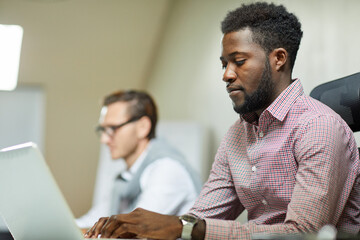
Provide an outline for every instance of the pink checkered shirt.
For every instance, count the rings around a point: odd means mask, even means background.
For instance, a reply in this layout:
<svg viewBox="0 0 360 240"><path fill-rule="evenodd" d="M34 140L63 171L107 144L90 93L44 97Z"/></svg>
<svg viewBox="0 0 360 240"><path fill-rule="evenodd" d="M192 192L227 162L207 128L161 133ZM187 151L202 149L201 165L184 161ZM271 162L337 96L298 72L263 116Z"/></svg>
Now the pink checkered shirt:
<svg viewBox="0 0 360 240"><path fill-rule="evenodd" d="M251 114L241 117L229 130L222 141L217 153L210 176L194 206L189 213L205 219L206 223L206 239L250 239L254 233L279 234L286 234L318 231L324 224L332 224L342 231L352 233L358 233L360 226L360 166L358 149L351 130L343 120L329 108L316 100L304 95L302 86L299 80L295 80L261 115L258 120ZM245 208L248 212L248 223L244 224L234 221Z"/></svg>

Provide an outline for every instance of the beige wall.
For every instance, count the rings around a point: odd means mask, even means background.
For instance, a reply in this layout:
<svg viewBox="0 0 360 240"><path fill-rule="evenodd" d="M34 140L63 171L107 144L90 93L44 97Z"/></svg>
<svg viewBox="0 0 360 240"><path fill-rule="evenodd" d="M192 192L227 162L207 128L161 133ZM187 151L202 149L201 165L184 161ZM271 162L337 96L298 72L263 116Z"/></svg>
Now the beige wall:
<svg viewBox="0 0 360 240"><path fill-rule="evenodd" d="M21 24L24 28L24 35L19 78L20 84L42 85L46 92L45 156L63 192L76 216L82 214L90 207L94 178L98 156L98 140L93 132L97 120L101 97L114 89L125 88L144 88L151 92L157 100L160 110L160 118L167 120L192 120L202 123L210 132L210 156L207 168L209 168L220 140L231 123L237 119L225 90L219 58L221 37L220 22L228 10L238 6L240 1L232 0L54 0L0 0L0 24ZM307 93L316 85L342 76L358 72L360 64L359 51L360 34L356 27L360 19L358 12L360 1L354 0L339 1L335 0L311 0L295 1L280 1L298 16L303 25L304 34L293 76L300 77Z"/></svg>
<svg viewBox="0 0 360 240"><path fill-rule="evenodd" d="M20 24L24 29L23 43L19 76L19 84L40 85L45 89L46 101L45 156L65 196L77 217L90 207L99 149L99 145L97 137L93 130L97 122L100 106L100 101L103 95L120 88L143 88L157 45L168 11L170 1L162 0L47 0L0 0L0 24Z"/></svg>

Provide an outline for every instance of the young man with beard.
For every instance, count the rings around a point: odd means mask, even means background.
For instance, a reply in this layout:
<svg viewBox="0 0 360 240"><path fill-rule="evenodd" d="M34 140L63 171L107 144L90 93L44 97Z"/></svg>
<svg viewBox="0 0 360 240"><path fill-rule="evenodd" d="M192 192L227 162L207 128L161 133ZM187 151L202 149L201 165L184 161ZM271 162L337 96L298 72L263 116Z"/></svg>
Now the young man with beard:
<svg viewBox="0 0 360 240"><path fill-rule="evenodd" d="M224 69L223 79L235 110L241 118L232 125L220 145L208 180L195 204L187 214L179 217L163 215L138 209L127 215L118 215L100 219L87 234L88 237L119 237L142 237L156 239L249 239L256 233L275 234L287 234L316 232L324 225L331 224L341 231L356 234L360 227L360 206L359 153L351 130L341 118L329 108L304 94L300 80L292 78L292 71L302 36L301 25L296 17L281 6L265 3L256 3L242 6L228 14L222 23L223 32L221 61ZM248 223L244 224L234 221L246 209L248 213Z"/></svg>

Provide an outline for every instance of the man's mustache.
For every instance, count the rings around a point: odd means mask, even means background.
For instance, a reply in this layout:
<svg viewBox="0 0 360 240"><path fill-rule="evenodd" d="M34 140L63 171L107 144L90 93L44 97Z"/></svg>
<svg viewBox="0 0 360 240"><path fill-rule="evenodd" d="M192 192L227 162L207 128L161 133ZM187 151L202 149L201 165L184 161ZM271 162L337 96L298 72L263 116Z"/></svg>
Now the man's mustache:
<svg viewBox="0 0 360 240"><path fill-rule="evenodd" d="M226 89L228 93L229 93L233 91L242 90L240 91L245 91L245 90L241 85L237 85L227 84Z"/></svg>

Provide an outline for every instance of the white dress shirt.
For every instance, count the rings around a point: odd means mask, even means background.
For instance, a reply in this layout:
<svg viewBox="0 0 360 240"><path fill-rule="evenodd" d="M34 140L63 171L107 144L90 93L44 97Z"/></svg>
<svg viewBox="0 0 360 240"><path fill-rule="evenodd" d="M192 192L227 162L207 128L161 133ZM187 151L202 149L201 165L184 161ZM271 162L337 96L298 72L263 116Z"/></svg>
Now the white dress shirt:
<svg viewBox="0 0 360 240"><path fill-rule="evenodd" d="M165 157L167 158L162 158L148 165L141 176L140 181L141 192L136 207L140 207L145 209L163 214L177 215L181 215L185 213L191 208L197 197L198 193L191 179L190 175L183 165L176 160ZM109 216L109 206L110 198L109 198L92 207L86 214L76 220L77 225L81 228L88 228L93 226L94 224L100 217ZM122 173L122 177L127 180L131 179L146 157L147 151L144 151L131 168Z"/></svg>

